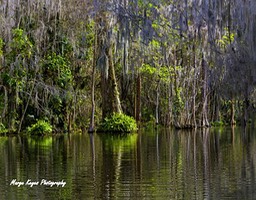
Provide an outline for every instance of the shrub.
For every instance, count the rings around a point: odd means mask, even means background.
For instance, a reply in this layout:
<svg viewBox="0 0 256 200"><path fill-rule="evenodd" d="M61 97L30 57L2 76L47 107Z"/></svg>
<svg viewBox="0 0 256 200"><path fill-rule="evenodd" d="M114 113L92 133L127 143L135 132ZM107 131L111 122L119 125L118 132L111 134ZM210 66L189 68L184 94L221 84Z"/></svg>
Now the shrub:
<svg viewBox="0 0 256 200"><path fill-rule="evenodd" d="M137 129L137 125L135 120L131 117L124 114L115 113L109 117L106 117L103 121L100 126L100 131L111 132L129 132L136 131Z"/></svg>
<svg viewBox="0 0 256 200"><path fill-rule="evenodd" d="M38 120L37 122L27 129L29 134L34 135L42 135L52 133L52 127L50 123L44 120Z"/></svg>

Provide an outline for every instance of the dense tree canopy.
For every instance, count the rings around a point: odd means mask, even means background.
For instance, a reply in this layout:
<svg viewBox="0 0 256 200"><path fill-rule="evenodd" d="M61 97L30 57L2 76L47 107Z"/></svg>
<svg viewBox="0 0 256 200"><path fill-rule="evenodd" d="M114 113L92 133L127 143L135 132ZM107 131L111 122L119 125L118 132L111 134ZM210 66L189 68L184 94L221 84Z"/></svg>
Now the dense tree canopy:
<svg viewBox="0 0 256 200"><path fill-rule="evenodd" d="M59 131L90 127L94 131L94 123L98 124L102 119L114 113L124 113L133 117L139 122L151 121L180 128L207 126L215 122L236 123L246 124L253 117L256 76L254 67L256 63L256 5L253 1L233 0L183 0L173 1L157 0L153 1L145 0L84 0L7 0L0 3L0 124L10 132L20 132L40 120L48 121L53 127L55 131Z"/></svg>

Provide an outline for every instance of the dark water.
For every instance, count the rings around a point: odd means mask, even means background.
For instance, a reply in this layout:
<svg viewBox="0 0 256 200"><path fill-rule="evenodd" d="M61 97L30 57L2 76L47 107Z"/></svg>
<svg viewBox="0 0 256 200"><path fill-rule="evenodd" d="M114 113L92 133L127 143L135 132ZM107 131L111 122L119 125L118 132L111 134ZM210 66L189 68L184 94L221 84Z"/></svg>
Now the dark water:
<svg viewBox="0 0 256 200"><path fill-rule="evenodd" d="M90 135L86 134L61 135L52 137L36 138L22 136L0 137L0 199L8 199L12 200L19 199L135 199L245 199L256 199L255 165L256 161L256 142L255 131L249 130L244 131L238 128L234 130L226 129L187 131L173 131L164 129L154 130L145 130L138 134L115 136L99 134ZM36 182L33 188L26 182ZM58 181L60 186L48 184L57 184ZM18 182L23 185L17 187Z"/></svg>

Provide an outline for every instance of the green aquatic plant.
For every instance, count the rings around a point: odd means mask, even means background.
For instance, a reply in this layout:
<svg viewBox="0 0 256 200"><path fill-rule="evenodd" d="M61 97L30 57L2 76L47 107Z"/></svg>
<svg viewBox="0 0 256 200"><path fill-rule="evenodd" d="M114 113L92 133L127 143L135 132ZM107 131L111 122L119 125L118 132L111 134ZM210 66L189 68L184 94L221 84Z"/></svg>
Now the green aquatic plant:
<svg viewBox="0 0 256 200"><path fill-rule="evenodd" d="M28 133L32 135L43 135L47 134L52 133L52 127L50 123L44 120L38 120L36 123L31 126L27 128Z"/></svg>
<svg viewBox="0 0 256 200"><path fill-rule="evenodd" d="M106 117L101 124L99 129L100 131L111 132L132 132L137 130L137 125L135 119L131 117L124 114L116 113L115 113L109 117Z"/></svg>

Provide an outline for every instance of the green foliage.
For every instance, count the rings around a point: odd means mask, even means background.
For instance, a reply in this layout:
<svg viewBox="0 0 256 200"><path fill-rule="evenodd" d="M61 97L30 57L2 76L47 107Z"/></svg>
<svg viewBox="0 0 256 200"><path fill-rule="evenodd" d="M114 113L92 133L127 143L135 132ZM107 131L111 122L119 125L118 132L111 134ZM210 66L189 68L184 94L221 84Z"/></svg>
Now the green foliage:
<svg viewBox="0 0 256 200"><path fill-rule="evenodd" d="M61 47L61 54L67 56L71 53L73 52L73 48L69 40L67 39L69 38L64 37L62 38L61 39L61 43L60 41Z"/></svg>
<svg viewBox="0 0 256 200"><path fill-rule="evenodd" d="M155 20L152 24L152 28L153 28L157 31L159 27L159 25ZM154 41L153 39L152 43ZM158 41L158 43L159 43L159 42Z"/></svg>
<svg viewBox="0 0 256 200"><path fill-rule="evenodd" d="M27 132L32 135L43 135L47 134L52 133L52 127L50 123L44 120L38 120L37 122L30 127L27 128Z"/></svg>
<svg viewBox="0 0 256 200"><path fill-rule="evenodd" d="M137 105L142 105L135 111L142 116L141 121L151 120L151 116L154 116L157 108L159 122L163 123L179 119L190 119L192 108L201 108L203 101L201 88L205 82L209 93L209 99L207 107L207 113L212 113L210 109L214 109L220 97L232 95L235 99L243 101L243 91L250 88L248 92L250 103L255 104L252 94L254 90L254 84L247 83L250 78L244 78L244 84L232 84L240 81L240 78L255 73L251 68L254 62L249 60L253 57L246 46L254 43L247 40L248 33L236 26L236 21L232 16L224 18L215 28L210 22L208 31L214 33L214 29L218 30L218 34L212 34L210 44L207 40L207 32L204 28L196 30L196 23L202 19L193 20L194 17L181 17L183 12L190 13L192 3L180 9L180 1L150 1L140 0L136 1L128 1L122 13L133 13L137 16L132 19L122 16L118 12L113 15L107 10L102 9L95 17L88 17L86 13L90 11L91 3L87 5L88 10L81 4L76 5L77 12L85 16L76 17L69 14L71 4L63 0L63 10L57 6L55 10L47 5L38 5L40 9L33 9L33 4L20 4L19 11L27 9L32 12L20 12L18 28L9 26L0 37L0 92L0 111L3 117L2 121L9 130L14 130L21 119L22 128L34 123L27 116L34 113L36 119L47 117L55 128L66 128L68 124L74 124L85 127L89 115L91 106L90 98L92 82L95 81L95 103L96 111L102 107L102 101L108 93L103 93L100 86L105 83L103 73L95 72L95 78L92 74L94 65L105 64L105 60L113 61L118 88L125 113L133 113ZM218 104L222 118L226 123L230 121L230 106ZM237 107L234 119L238 120L242 114L243 106ZM202 110L198 109L193 117L199 122ZM126 130L123 124L114 124L116 129L121 131ZM42 17L46 11L51 11L51 17ZM203 59L207 64L205 74L202 68ZM112 23L109 19L114 17L119 19L117 23ZM223 11L232 7L232 5L228 4L223 7ZM231 53L230 45L235 47L235 54ZM106 52L110 47L113 55L109 56ZM6 16L6 21L10 21L13 16ZM248 37L250 41L254 37ZM104 69L109 69L104 65Z"/></svg>
<svg viewBox="0 0 256 200"><path fill-rule="evenodd" d="M83 31L81 31L78 41L78 44L80 51L78 55L78 58L81 59L87 60L87 61L93 58L94 46L95 36L95 21L93 20L91 20L86 23L82 22L81 24Z"/></svg>
<svg viewBox="0 0 256 200"><path fill-rule="evenodd" d="M0 38L0 56L4 55L3 54L3 49L4 43L2 38Z"/></svg>
<svg viewBox="0 0 256 200"><path fill-rule="evenodd" d="M64 57L60 55L56 55L56 53L54 53L52 54L47 56L47 57L45 60L44 67L48 75L59 87L64 88L69 84L72 79L72 74L70 68L69 63Z"/></svg>
<svg viewBox="0 0 256 200"><path fill-rule="evenodd" d="M159 41L158 41L154 39L151 41L151 45L156 48L158 48L156 49L160 48L160 44ZM156 27L155 25L154 27Z"/></svg>
<svg viewBox="0 0 256 200"><path fill-rule="evenodd" d="M141 68L140 69L141 72L147 74L152 75L156 73L156 68L148 64L143 64Z"/></svg>
<svg viewBox="0 0 256 200"><path fill-rule="evenodd" d="M2 122L1 124L0 122L0 134L6 133L8 131Z"/></svg>
<svg viewBox="0 0 256 200"><path fill-rule="evenodd" d="M11 87L16 87L20 92L26 81L23 77L26 77L28 72L26 67L24 66L27 62L24 61L27 60L31 57L32 53L33 46L27 35L26 35L22 29L17 29L12 30L13 37L9 45L10 47L10 51L5 55L3 56L6 56L6 64L9 66L14 66L14 69L10 71L4 71L1 75L4 85L7 85ZM1 50L3 46L3 42L4 41L0 40L0 56L2 52L3 53Z"/></svg>
<svg viewBox="0 0 256 200"><path fill-rule="evenodd" d="M21 55L24 59L25 57L30 58L30 57L32 53L32 48L33 46L31 42L28 38L27 36L22 29L17 28L12 31L13 35L13 37L12 41L10 45L12 49L11 54L12 58L13 56L16 57L17 55Z"/></svg>
<svg viewBox="0 0 256 200"><path fill-rule="evenodd" d="M152 76L153 75L157 75L158 78L160 78L160 80L166 83L168 83L170 80L170 75L171 75L168 68L165 66L161 66L158 71L158 69L154 67L149 64L143 64L141 68L140 67L140 72L145 74L146 75Z"/></svg>
<svg viewBox="0 0 256 200"><path fill-rule="evenodd" d="M225 29L225 33L219 41L220 47L221 45L224 49L225 48L234 41L235 37L235 35L232 31L231 33L228 29Z"/></svg>
<svg viewBox="0 0 256 200"><path fill-rule="evenodd" d="M170 82L170 74L169 70L166 66L162 66L159 70L159 76L163 82L167 83Z"/></svg>
<svg viewBox="0 0 256 200"><path fill-rule="evenodd" d="M129 132L136 131L137 129L137 125L135 120L131 117L124 114L114 113L112 116L108 117L105 118L102 123L100 127L101 132L102 131L111 132Z"/></svg>
<svg viewBox="0 0 256 200"><path fill-rule="evenodd" d="M53 113L59 114L57 115L61 114L61 110L63 105L63 101L59 95L53 95L50 99L49 103L49 107L55 112Z"/></svg>
<svg viewBox="0 0 256 200"><path fill-rule="evenodd" d="M179 115L179 114L182 110L184 107L184 103L182 99L181 94L182 88L178 88L175 90L176 94L176 95L174 99L173 105L174 107L173 106L173 111L176 116Z"/></svg>

